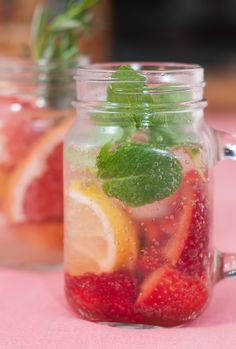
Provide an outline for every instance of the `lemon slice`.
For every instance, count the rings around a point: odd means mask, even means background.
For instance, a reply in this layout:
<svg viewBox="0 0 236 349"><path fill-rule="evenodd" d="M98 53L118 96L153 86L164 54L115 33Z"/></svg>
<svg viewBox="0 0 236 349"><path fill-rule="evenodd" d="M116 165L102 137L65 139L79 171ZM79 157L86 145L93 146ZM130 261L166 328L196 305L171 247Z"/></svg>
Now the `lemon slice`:
<svg viewBox="0 0 236 349"><path fill-rule="evenodd" d="M72 182L66 197L66 204L67 208L65 218L65 267L68 272L73 275L77 275L87 272L109 272L122 267L131 268L134 266L137 255L138 245L136 226L124 210L116 203L105 195L102 190L92 186L88 187L82 186L76 182Z"/></svg>

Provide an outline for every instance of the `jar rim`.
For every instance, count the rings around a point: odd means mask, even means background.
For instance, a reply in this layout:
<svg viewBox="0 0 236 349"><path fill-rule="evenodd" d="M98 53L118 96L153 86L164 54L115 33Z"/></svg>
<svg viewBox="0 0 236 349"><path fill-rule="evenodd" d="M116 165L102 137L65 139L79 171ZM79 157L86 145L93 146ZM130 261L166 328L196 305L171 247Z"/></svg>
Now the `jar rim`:
<svg viewBox="0 0 236 349"><path fill-rule="evenodd" d="M94 72L103 73L101 72L111 73L115 71L119 66L126 65L131 67L135 70L146 72L150 74L154 73L154 74L166 72L165 73L175 73L185 72L190 71L188 72L199 70L203 70L203 68L198 64L183 63L175 62L145 61L126 61L124 62L113 62L95 63L86 65L78 68L77 73L84 72L90 72L88 71Z"/></svg>
<svg viewBox="0 0 236 349"><path fill-rule="evenodd" d="M121 66L128 66L141 73L145 77L147 81L154 81L159 84L170 85L201 85L204 81L204 68L197 64L193 64L170 62L109 62L105 63L97 63L91 64L78 68L74 77L76 81L84 81L94 83L96 83L108 81L113 83L120 82L135 82L133 81L128 81L125 76L123 80L119 78L119 80L112 74Z"/></svg>
<svg viewBox="0 0 236 349"><path fill-rule="evenodd" d="M48 72L46 71L51 70L58 67L58 64L62 64L63 68L74 74L78 67L89 63L89 58L87 55L83 55L70 60L66 62L62 62L55 60L50 61L46 59L40 59L35 61L31 58L26 57L6 56L0 56L0 73L29 73L34 72L37 70Z"/></svg>

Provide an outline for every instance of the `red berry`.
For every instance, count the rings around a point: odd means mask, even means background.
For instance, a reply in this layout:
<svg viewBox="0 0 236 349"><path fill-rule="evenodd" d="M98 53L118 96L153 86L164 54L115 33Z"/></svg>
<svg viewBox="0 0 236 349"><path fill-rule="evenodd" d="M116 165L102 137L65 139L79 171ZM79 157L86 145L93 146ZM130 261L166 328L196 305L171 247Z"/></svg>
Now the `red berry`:
<svg viewBox="0 0 236 349"><path fill-rule="evenodd" d="M136 303L135 309L144 315L144 323L166 326L172 326L181 324L195 317L204 307L208 298L208 292L205 284L201 280L187 276L167 265L166 265L149 275L149 277L145 280L141 286L141 291Z"/></svg>
<svg viewBox="0 0 236 349"><path fill-rule="evenodd" d="M186 241L188 237L189 229L192 217L194 196L194 191L191 185L188 180L188 173L183 179L182 184L182 188L181 193L174 215L172 226L172 231L170 237L162 249L163 256L174 266L175 266L179 259L184 248Z"/></svg>
<svg viewBox="0 0 236 349"><path fill-rule="evenodd" d="M209 259L208 255L209 245L209 210L207 197L206 192L206 188L202 185L197 187L197 190L195 190L195 194L192 217L187 239L185 243L184 248L180 257L177 263L177 268L182 271L190 275L195 275L202 276L207 273L209 266Z"/></svg>
<svg viewBox="0 0 236 349"><path fill-rule="evenodd" d="M79 312L82 318L93 321L129 322L134 322L133 315L133 306L137 297L136 282L130 271L117 271L110 274L104 273L98 275L91 273L87 273L81 276L70 276L68 273L65 278L66 282L66 294L69 301L75 310Z"/></svg>

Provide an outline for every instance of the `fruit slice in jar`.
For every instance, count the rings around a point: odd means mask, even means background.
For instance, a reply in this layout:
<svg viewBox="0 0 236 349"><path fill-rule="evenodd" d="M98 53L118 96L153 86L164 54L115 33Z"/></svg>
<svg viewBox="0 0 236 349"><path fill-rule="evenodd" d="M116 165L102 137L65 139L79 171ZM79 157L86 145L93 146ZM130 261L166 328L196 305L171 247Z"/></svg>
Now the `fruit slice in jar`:
<svg viewBox="0 0 236 349"><path fill-rule="evenodd" d="M181 324L193 318L202 310L206 303L208 298L208 293L207 288L203 281L185 275L167 265L164 266L150 274L145 280L141 286L141 291L136 303L135 307L137 311L142 313L144 317L144 321L148 324L153 324L167 326L172 326Z"/></svg>
<svg viewBox="0 0 236 349"><path fill-rule="evenodd" d="M12 170L11 168L0 166L0 204L1 206L3 196L4 196L5 189L7 182L8 179Z"/></svg>
<svg viewBox="0 0 236 349"><path fill-rule="evenodd" d="M65 234L65 267L66 271L73 275L77 275L87 272L93 272L97 273L104 272L110 272L119 268L126 267L131 268L134 266L137 254L138 246L136 227L125 211L112 200L105 195L102 190L94 186L83 186L75 181L71 183L68 195L66 196L67 213L65 220L66 231Z"/></svg>
<svg viewBox="0 0 236 349"><path fill-rule="evenodd" d="M185 245L189 232L190 224L191 224L194 202L194 190L192 185L189 180L191 173L191 171L184 176L181 186L181 190L174 218L172 234L169 239L166 243L162 250L162 254L172 265L176 265L180 257Z"/></svg>
<svg viewBox="0 0 236 349"><path fill-rule="evenodd" d="M26 221L41 221L49 219L62 219L63 211L63 173L62 150L64 137L71 123L71 120L66 120L58 126L52 129L37 141L31 149L28 154L20 163L12 173L8 181L4 198L5 209L10 222L19 223Z"/></svg>
<svg viewBox="0 0 236 349"><path fill-rule="evenodd" d="M39 109L33 106L32 102L16 97L0 96L0 107L1 111L0 120L0 164L6 166L15 166L28 152L30 148L35 142L46 130L48 126L47 120L37 120L39 113Z"/></svg>
<svg viewBox="0 0 236 349"><path fill-rule="evenodd" d="M209 208L207 192L207 184L203 182L201 178L195 173L195 179L193 176L192 181L194 189L194 202L191 221L189 228L188 236L184 245L184 247L180 257L176 265L178 269L190 275L194 275L203 276L207 274L209 269L209 233L210 235L209 226Z"/></svg>

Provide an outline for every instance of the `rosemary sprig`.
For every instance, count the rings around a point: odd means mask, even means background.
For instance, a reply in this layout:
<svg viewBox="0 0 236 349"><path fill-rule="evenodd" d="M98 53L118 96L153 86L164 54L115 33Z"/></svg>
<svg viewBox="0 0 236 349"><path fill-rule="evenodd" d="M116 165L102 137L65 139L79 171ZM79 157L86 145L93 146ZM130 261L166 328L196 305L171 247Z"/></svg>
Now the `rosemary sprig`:
<svg viewBox="0 0 236 349"><path fill-rule="evenodd" d="M47 8L41 5L36 8L32 22L31 37L32 57L36 63L41 62L44 68L39 64L39 70L36 74L35 78L38 86L37 90L38 100L42 105L58 109L63 109L70 106L75 92L72 76L74 69L76 69L76 59L79 54L79 49L78 42L81 35L87 32L90 27L91 19L91 14L90 9L100 1L98 0L80 0L79 2L74 0L68 0L64 10L56 16L52 17Z"/></svg>
<svg viewBox="0 0 236 349"><path fill-rule="evenodd" d="M48 61L60 61L64 62L77 57L79 53L78 40L80 38L81 34L87 31L90 25L91 17L90 9L100 1L98 0L80 0L79 2L69 1L63 12L51 19L48 9L41 5L37 6L33 17L31 33L32 41L32 55L35 60L44 59Z"/></svg>

